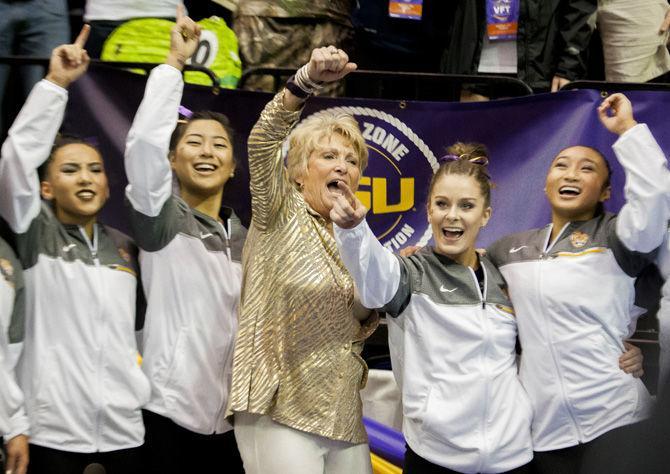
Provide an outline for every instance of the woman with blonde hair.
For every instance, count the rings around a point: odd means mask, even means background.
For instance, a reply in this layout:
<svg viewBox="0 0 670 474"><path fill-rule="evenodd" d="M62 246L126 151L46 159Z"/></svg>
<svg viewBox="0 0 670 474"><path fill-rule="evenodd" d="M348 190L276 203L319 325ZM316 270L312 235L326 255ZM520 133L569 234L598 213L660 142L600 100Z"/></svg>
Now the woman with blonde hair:
<svg viewBox="0 0 670 474"><path fill-rule="evenodd" d="M372 473L366 433L362 421L362 407L359 391L366 381L367 366L360 356L364 340L377 326L376 314L362 308L356 301L354 285L339 256L333 235L330 211L340 190L337 184L342 182L354 190L367 163L367 148L355 120L349 116L320 113L310 117L290 132L298 120L305 100L325 83L339 80L355 68L344 52L333 47L314 49L310 59L264 109L249 138L249 160L253 216L243 256L243 286L239 330L236 341L230 409L234 414L235 433L247 474L282 473L302 474L321 473L335 474ZM289 136L288 167L284 167L282 144Z"/></svg>

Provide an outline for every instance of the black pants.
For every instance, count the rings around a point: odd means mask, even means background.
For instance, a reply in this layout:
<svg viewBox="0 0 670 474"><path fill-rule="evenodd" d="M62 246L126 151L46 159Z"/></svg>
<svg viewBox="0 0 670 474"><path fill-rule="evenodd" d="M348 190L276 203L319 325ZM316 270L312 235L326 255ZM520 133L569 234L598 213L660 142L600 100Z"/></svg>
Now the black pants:
<svg viewBox="0 0 670 474"><path fill-rule="evenodd" d="M407 445L404 462L403 474L459 474L458 472L434 464L421 457L417 454ZM519 467L506 472L512 474L530 474L529 464Z"/></svg>
<svg viewBox="0 0 670 474"><path fill-rule="evenodd" d="M144 410L143 415L146 432L144 449L145 457L145 468L144 473L177 474L192 473L196 474L211 472L226 474L244 473L242 462L237 446L233 430L220 434L204 435L190 431L178 425L169 419L149 411Z"/></svg>
<svg viewBox="0 0 670 474"><path fill-rule="evenodd" d="M613 450L617 450L630 443L619 444L618 439L626 439L630 434L629 442L635 439L634 429L639 425L635 424L617 428L608 432L589 442L562 449L550 451L536 452L531 462L532 474L591 474L613 454Z"/></svg>
<svg viewBox="0 0 670 474"><path fill-rule="evenodd" d="M85 453L77 453L57 450L30 444L29 449L30 459L28 467L28 474L81 474L88 467L91 472L97 474L103 472L107 474L142 474L142 448L134 448L107 452ZM90 465L100 464L104 469L104 471L98 466L98 469Z"/></svg>

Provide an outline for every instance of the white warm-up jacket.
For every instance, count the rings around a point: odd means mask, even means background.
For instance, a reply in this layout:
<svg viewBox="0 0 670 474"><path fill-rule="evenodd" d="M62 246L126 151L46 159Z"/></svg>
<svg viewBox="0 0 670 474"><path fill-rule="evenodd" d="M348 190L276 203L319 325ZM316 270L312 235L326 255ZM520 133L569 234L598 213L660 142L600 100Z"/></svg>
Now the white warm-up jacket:
<svg viewBox="0 0 670 474"><path fill-rule="evenodd" d="M660 222L655 210L665 198L667 187L663 170L665 159L646 126L638 124L618 139L614 146L615 153L626 173L625 204L618 217L605 213L590 220L566 224L554 242L550 242L552 226L511 235L500 240L489 248L488 255L504 276L517 316L522 353L520 367L520 377L533 403L534 417L532 429L534 450L539 451L555 450L587 442L615 428L636 422L648 416L651 405L650 397L642 382L618 368L618 360L624 350L623 340L631 335L635 324L635 278L653 257L632 251L628 244L630 235L634 235L639 248L647 252L658 245L667 222Z"/></svg>
<svg viewBox="0 0 670 474"><path fill-rule="evenodd" d="M24 269L26 302L25 340L17 371L19 384L25 395L26 407L30 422L30 443L69 452L111 451L136 447L143 443L144 435L141 408L149 399L150 386L139 365L135 331L138 279L134 245L127 237L111 228L95 223L93 239L89 238L82 227L60 223L50 205L41 202L37 169L48 157L67 104L67 91L43 79L34 88L11 128L2 149L0 165L0 213L14 233L18 256Z"/></svg>
<svg viewBox="0 0 670 474"><path fill-rule="evenodd" d="M231 211L223 223L193 209L173 193L172 171L168 159L168 148L171 135L176 125L183 86L181 72L168 65L161 65L153 70L147 83L145 94L128 136L125 155L125 165L129 184L125 192L130 205L130 219L140 251L139 257L147 302L146 319L143 336L143 369L151 381L152 393L147 409L170 419L182 427L201 434L221 433L232 429L225 416L231 380L233 347L237 328L237 312L241 289L241 254L246 231Z"/></svg>
<svg viewBox="0 0 670 474"><path fill-rule="evenodd" d="M389 343L394 374L402 392L403 412L403 432L410 447L419 455L432 463L465 473L491 473L504 472L528 463L532 457L530 430L532 414L529 400L517 376L515 345L517 336L516 318L504 290L505 284L499 272L485 257L480 259L485 278L483 293L473 270L427 248L411 257L396 257L379 243L365 221L349 231L335 226L335 235L342 259L355 281L363 305L369 308L381 308L389 314Z"/></svg>

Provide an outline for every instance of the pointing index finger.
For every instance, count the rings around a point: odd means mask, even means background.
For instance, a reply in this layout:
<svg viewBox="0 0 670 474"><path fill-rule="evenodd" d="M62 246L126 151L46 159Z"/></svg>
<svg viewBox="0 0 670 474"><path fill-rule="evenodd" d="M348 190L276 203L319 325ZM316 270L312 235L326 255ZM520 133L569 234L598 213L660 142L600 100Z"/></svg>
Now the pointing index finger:
<svg viewBox="0 0 670 474"><path fill-rule="evenodd" d="M185 17L184 5L181 3L179 3L177 7L176 14L176 21L177 23L182 19Z"/></svg>
<svg viewBox="0 0 670 474"><path fill-rule="evenodd" d="M357 207L357 200L355 195L351 189L344 181L338 180L337 183L338 188L344 192L344 196L350 203L354 209Z"/></svg>
<svg viewBox="0 0 670 474"><path fill-rule="evenodd" d="M90 25L86 24L84 24L74 43L74 45L79 46L77 47L83 48L89 36L90 30Z"/></svg>

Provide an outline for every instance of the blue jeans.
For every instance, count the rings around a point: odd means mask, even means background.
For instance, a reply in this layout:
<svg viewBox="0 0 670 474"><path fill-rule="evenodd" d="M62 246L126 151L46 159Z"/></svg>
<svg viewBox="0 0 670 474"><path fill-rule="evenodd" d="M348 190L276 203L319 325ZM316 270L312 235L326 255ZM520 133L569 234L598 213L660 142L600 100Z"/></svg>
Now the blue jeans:
<svg viewBox="0 0 670 474"><path fill-rule="evenodd" d="M67 0L16 0L12 1L0 0L0 56L17 55L47 58L51 56L51 51L58 45L70 42L70 30L67 4ZM44 66L20 66L19 71L22 84L22 99L24 99L32 88L45 74ZM10 69L8 65L0 63L0 107L4 96ZM0 129L4 128L0 121Z"/></svg>

